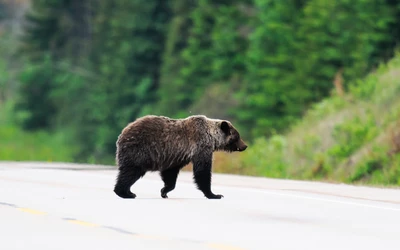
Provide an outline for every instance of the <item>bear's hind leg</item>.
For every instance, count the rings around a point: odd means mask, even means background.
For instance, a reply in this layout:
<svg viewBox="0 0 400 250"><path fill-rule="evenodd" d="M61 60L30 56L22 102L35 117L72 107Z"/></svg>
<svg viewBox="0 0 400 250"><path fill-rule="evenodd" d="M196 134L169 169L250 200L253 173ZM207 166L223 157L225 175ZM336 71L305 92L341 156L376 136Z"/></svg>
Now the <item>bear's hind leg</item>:
<svg viewBox="0 0 400 250"><path fill-rule="evenodd" d="M130 191L131 186L140 178L144 176L145 172L140 168L131 167L127 168L126 167L124 168L120 168L116 183L114 188L114 192L120 197L123 198L135 198L136 196L135 194Z"/></svg>
<svg viewBox="0 0 400 250"><path fill-rule="evenodd" d="M172 168L161 171L161 177L164 183L164 187L161 190L161 197L164 198L168 198L167 193L173 190L175 187L178 174L181 168L179 167L176 167Z"/></svg>

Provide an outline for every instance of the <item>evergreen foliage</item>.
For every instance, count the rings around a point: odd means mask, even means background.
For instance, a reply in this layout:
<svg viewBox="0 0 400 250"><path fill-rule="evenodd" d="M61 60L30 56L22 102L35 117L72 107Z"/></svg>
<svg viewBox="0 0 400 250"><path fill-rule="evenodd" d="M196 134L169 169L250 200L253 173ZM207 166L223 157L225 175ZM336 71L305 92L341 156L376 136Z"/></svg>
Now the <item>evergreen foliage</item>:
<svg viewBox="0 0 400 250"><path fill-rule="evenodd" d="M63 131L68 134L72 143L79 145L75 160L102 162L113 157L117 136L126 124L145 114L157 114L175 117L184 117L194 113L200 113L215 117L230 119L242 130L245 137L253 139L265 137L285 131L298 121L313 104L334 93L333 81L338 72L343 72L344 88L346 92L380 62L391 58L400 38L400 6L398 1L388 0L331 1L325 0L217 0L184 1L144 0L131 1L125 0L31 0L31 7L26 15L23 35L20 40L19 53L23 66L19 74L19 96L16 108L24 128Z"/></svg>

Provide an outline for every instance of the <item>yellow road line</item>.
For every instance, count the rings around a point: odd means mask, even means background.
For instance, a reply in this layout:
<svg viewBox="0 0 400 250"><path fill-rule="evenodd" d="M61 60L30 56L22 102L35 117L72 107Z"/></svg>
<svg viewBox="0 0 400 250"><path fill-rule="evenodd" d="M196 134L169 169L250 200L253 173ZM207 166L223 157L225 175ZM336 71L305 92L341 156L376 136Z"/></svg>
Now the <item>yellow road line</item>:
<svg viewBox="0 0 400 250"><path fill-rule="evenodd" d="M243 248L235 247L227 245L222 244L218 244L210 243L211 244L207 244L207 247L214 249L221 250L244 250Z"/></svg>
<svg viewBox="0 0 400 250"><path fill-rule="evenodd" d="M90 227L99 227L99 225L93 223L77 220L68 220L68 222L79 225Z"/></svg>
<svg viewBox="0 0 400 250"><path fill-rule="evenodd" d="M245 250L242 248L227 245L221 244L209 243L211 244L206 244L208 248L210 248L218 250ZM172 240L167 237L157 235L139 234L133 234L131 235L137 238L153 240ZM79 220L73 219L63 219L71 223L78 225L89 227L101 227L101 226L97 224ZM36 215L44 215L47 213L41 211L28 208L16 208L20 211Z"/></svg>
<svg viewBox="0 0 400 250"><path fill-rule="evenodd" d="M28 208L16 208L20 211L36 215L43 215L47 213L41 211Z"/></svg>

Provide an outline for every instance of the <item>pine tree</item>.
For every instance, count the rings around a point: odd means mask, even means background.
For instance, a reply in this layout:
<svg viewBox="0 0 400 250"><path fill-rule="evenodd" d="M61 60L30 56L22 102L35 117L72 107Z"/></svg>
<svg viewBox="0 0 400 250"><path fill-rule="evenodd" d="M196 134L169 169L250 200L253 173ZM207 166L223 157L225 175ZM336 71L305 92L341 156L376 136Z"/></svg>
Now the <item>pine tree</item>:
<svg viewBox="0 0 400 250"><path fill-rule="evenodd" d="M240 28L246 24L245 15L240 9L240 4L247 3L245 0L227 1L222 0L218 1L202 0L193 5L188 3L176 5L175 13L181 13L176 16L170 27L169 39L172 42L168 43L167 51L171 51L171 45L176 44L173 63L167 60L164 73L165 79L161 86L160 92L161 106L166 107L162 111L175 116L181 117L189 115L191 110L200 100L211 85L221 82L229 82L244 72L244 64L243 59L247 44L246 37L240 34ZM170 74L168 65L174 65L176 73ZM174 92L174 98L170 98L171 95L167 95L164 93L171 93Z"/></svg>
<svg viewBox="0 0 400 250"><path fill-rule="evenodd" d="M400 41L400 2L397 0L386 0L380 4L386 6L391 10L384 16L379 16L379 22L380 26L385 29L385 35L380 40L376 46L374 51L371 57L371 64L374 66L380 63L382 60L386 62L394 56L394 50L398 45ZM380 20L383 18L383 21Z"/></svg>
<svg viewBox="0 0 400 250"><path fill-rule="evenodd" d="M63 84L71 84L61 80L66 76L71 75L73 70L72 65L77 68L84 66L85 58L89 55L88 41L91 37L89 19L90 14L89 1L71 0L33 0L31 10L27 13L26 18L27 23L22 41L22 45L19 51L24 56L28 63L21 76L21 85L19 102L16 106L17 110L27 113L27 117L23 122L23 126L28 129L48 129L55 126L56 117L59 113L59 109L64 109L62 101L54 99L53 93L58 93L58 97L67 100L69 93L65 92L64 96L60 96L60 89L64 88ZM64 62L68 62L71 67L65 68L59 68Z"/></svg>
<svg viewBox="0 0 400 250"><path fill-rule="evenodd" d="M376 61L372 57L376 52L376 48L379 43L386 40L385 34L388 30L388 26L393 18L393 14L390 8L385 4L385 0L364 0L355 2L344 0L335 1L321 0L312 0L304 7L304 17L301 21L301 26L298 30L299 43L298 48L299 53L296 59L296 68L298 72L298 79L306 89L310 90L310 94L305 99L306 103L311 103L319 100L328 95L333 87L333 79L336 73L343 69L344 77L347 82L351 80L365 75Z"/></svg>
<svg viewBox="0 0 400 250"><path fill-rule="evenodd" d="M293 60L295 56L295 47L296 41L295 32L299 14L299 10L296 1L288 0L283 1L263 0L255 0L256 15L253 19L252 27L256 27L250 37L250 46L247 55L246 61L248 72L246 83L243 89L241 111L237 113L239 120L248 127L252 128L252 135L269 135L275 131L280 131L285 128L294 119L294 115L299 112L298 109L302 104L298 102L304 94L299 84L294 81L293 76L294 69Z"/></svg>
<svg viewBox="0 0 400 250"><path fill-rule="evenodd" d="M176 0L172 6L172 18L167 28L166 39L160 75L160 84L157 93L158 97L158 101L155 105L156 114L157 113L169 116L175 116L182 107L181 101L184 100L187 93L183 93L181 89L183 85L188 84L179 79L181 69L186 64L182 56L182 51L186 48L188 43L189 31L193 25L190 17L192 12L195 7L195 3L191 1L181 0Z"/></svg>

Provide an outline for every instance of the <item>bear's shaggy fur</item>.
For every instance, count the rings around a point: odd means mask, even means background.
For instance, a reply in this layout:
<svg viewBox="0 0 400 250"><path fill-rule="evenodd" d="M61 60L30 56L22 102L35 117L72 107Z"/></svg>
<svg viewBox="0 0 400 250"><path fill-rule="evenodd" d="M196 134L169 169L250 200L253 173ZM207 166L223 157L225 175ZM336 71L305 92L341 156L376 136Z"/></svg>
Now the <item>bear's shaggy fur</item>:
<svg viewBox="0 0 400 250"><path fill-rule="evenodd" d="M184 119L172 119L167 117L149 115L138 119L125 127L119 136L117 142L116 161L119 168L117 180L113 191L119 196L123 198L134 198L137 196L130 191L131 186L148 171L159 171L165 186L161 190L161 197L168 198L167 193L174 189L179 171L192 161L193 167L194 180L198 187L208 199L219 199L224 196L214 194L211 190L212 160L213 152L218 151L225 151L229 152L238 151L243 151L248 147L241 139L239 133L229 121L213 119L200 115L190 116Z"/></svg>

